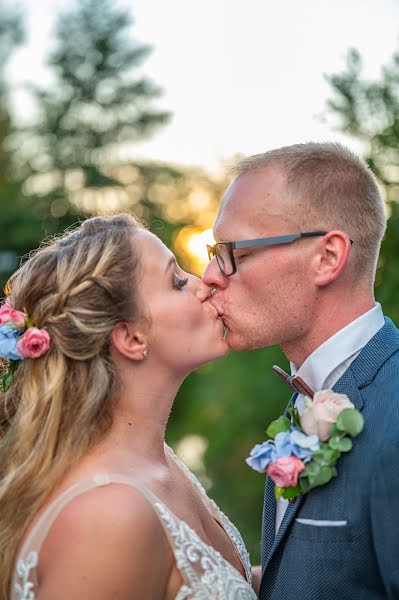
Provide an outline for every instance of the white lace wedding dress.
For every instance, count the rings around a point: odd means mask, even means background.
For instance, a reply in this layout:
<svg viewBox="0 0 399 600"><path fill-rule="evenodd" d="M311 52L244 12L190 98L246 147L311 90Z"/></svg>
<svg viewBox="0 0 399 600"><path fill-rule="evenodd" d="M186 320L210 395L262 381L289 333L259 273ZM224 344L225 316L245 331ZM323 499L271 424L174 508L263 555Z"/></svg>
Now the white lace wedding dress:
<svg viewBox="0 0 399 600"><path fill-rule="evenodd" d="M213 501L209 499L203 487L197 479L169 448L171 454L198 490L213 516L222 526L234 545L245 570L246 579L214 548L204 543L191 527L179 518L145 486L140 481L117 474L100 474L87 481L76 484L61 494L46 510L38 520L25 541L18 557L12 583L11 600L35 600L38 582L36 570L41 547L53 523L64 507L76 496L96 487L117 483L129 485L140 490L153 507L160 520L174 554L177 566L184 581L174 600L256 600L257 597L251 585L251 567L248 554L241 536L236 528Z"/></svg>

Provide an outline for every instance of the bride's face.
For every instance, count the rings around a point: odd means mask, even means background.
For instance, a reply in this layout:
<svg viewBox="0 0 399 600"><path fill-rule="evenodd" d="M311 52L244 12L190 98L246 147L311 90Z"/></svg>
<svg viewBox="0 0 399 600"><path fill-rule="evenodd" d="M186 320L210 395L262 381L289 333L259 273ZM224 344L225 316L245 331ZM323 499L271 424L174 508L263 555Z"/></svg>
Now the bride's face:
<svg viewBox="0 0 399 600"><path fill-rule="evenodd" d="M139 280L140 293L150 319L149 344L148 348L152 359L169 369L184 375L201 365L224 355L228 352L228 346L223 337L223 324L216 311L209 301L210 289L197 277L183 271L178 265L173 254L158 238L147 231L139 233L141 254L141 276Z"/></svg>

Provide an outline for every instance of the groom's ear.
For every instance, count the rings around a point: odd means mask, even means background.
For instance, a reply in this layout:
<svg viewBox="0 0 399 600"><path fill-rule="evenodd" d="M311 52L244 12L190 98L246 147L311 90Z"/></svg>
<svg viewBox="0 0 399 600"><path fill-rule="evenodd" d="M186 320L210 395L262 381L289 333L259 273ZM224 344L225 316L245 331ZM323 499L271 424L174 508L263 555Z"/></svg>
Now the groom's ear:
<svg viewBox="0 0 399 600"><path fill-rule="evenodd" d="M327 233L320 241L317 254L314 256L315 276L315 284L320 287L324 286L338 279L347 263L351 247L351 241L345 233L339 230L334 230Z"/></svg>
<svg viewBox="0 0 399 600"><path fill-rule="evenodd" d="M111 334L111 344L121 355L130 360L142 360L145 355L144 353L148 348L148 337L144 325L136 324L125 322L118 322L113 328Z"/></svg>

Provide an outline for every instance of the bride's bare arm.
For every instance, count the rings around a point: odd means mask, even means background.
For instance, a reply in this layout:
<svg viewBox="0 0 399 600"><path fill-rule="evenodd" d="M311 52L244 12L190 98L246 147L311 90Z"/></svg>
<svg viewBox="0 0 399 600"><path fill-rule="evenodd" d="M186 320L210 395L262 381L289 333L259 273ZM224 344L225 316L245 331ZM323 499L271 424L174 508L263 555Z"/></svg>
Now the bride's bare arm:
<svg viewBox="0 0 399 600"><path fill-rule="evenodd" d="M38 600L85 600L92 598L103 600L114 598L120 600L131 600L136 597L142 600L158 600L164 596L173 560L163 529L151 505L137 490L120 485L111 485L96 489L79 496L66 507L55 522L43 546L39 563L39 574L40 582Z"/></svg>
<svg viewBox="0 0 399 600"><path fill-rule="evenodd" d="M262 571L261 565L257 565L252 567L252 583L253 587L257 594L259 594L260 584L261 583Z"/></svg>

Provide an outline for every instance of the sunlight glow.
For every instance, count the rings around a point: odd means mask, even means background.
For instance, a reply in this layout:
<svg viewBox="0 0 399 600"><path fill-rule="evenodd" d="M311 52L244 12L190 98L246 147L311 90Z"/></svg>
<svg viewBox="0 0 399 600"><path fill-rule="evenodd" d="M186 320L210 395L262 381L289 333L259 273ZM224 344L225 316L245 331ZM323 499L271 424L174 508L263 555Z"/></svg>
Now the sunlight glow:
<svg viewBox="0 0 399 600"><path fill-rule="evenodd" d="M183 255L184 259L188 264L191 271L197 275L201 275L209 261L208 260L206 245L215 243L214 241L212 229L203 230L197 227L187 226L180 230L176 237L174 244L178 252Z"/></svg>

